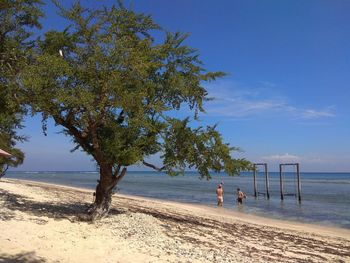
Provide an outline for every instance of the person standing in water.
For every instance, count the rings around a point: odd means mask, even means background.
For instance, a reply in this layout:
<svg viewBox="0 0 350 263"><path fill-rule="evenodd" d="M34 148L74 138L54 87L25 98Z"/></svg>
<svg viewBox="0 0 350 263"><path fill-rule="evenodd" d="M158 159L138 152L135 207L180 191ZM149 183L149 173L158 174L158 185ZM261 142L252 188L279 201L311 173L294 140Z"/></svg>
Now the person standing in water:
<svg viewBox="0 0 350 263"><path fill-rule="evenodd" d="M246 194L239 189L241 188L237 188L237 193L236 191L237 199L238 204L243 204L243 199L246 198Z"/></svg>
<svg viewBox="0 0 350 263"><path fill-rule="evenodd" d="M223 185L224 184L220 183L217 188L216 190L217 198L217 205L221 207L222 205L223 207Z"/></svg>

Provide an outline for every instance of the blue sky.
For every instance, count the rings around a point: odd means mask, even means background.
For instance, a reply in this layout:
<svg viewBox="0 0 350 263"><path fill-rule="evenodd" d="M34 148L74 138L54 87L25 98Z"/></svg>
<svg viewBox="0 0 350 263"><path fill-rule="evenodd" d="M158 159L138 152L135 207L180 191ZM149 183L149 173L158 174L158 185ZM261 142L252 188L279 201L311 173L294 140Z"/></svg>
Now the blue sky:
<svg viewBox="0 0 350 263"><path fill-rule="evenodd" d="M243 0L178 0L174 1L154 0L124 1L132 9L152 15L155 21L169 31L190 32L190 36L185 43L197 49L206 68L213 71L219 70L227 73L227 77L205 85L215 100L206 104L207 113L200 116L204 124L219 124L218 128L222 133L226 141L232 145L240 147L245 151L234 156L243 157L255 162L268 162L271 170L277 170L280 162L296 161L301 163L301 171L350 172L350 107L348 101L350 97L350 1L333 0L285 1L275 0L257 1ZM42 135L39 117L26 119L26 127L22 132L30 137L29 141L19 146L26 152L26 160L18 170L94 170L95 166L90 157L81 152L69 153L72 146L69 138L57 133L60 129L50 124L48 137ZM43 21L43 31L63 28L65 24L56 14L52 5L48 4L45 8L47 16ZM110 5L112 1L90 1L81 1L91 7L101 5ZM61 1L66 5L73 1ZM134 167L139 170L144 168Z"/></svg>

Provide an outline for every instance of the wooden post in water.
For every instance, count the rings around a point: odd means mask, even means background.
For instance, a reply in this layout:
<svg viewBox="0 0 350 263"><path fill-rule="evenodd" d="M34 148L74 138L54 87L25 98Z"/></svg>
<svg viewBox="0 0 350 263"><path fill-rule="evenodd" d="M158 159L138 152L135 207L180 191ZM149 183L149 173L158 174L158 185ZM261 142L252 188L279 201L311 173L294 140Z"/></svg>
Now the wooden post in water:
<svg viewBox="0 0 350 263"><path fill-rule="evenodd" d="M269 185L268 174L267 167L267 163L264 164L265 172L265 178L266 190L266 194L268 200L270 196L269 193Z"/></svg>
<svg viewBox="0 0 350 263"><path fill-rule="evenodd" d="M280 190L281 200L285 199L284 198L283 193L283 186L282 171L282 164L279 165L280 175Z"/></svg>
<svg viewBox="0 0 350 263"><path fill-rule="evenodd" d="M301 183L300 176L299 163L296 163L297 171L297 177L298 193L298 200L300 204L301 202Z"/></svg>
<svg viewBox="0 0 350 263"><path fill-rule="evenodd" d="M267 163L255 163L254 166L254 196L257 197L258 197L259 193L257 189L257 166L263 166L264 168L265 178L265 182L266 192L265 196L266 196L268 200L270 196L269 193L269 180L267 167Z"/></svg>
<svg viewBox="0 0 350 263"><path fill-rule="evenodd" d="M254 177L254 195L256 199L257 197L257 183L256 179L257 167L255 163L254 166L254 175L253 173Z"/></svg>
<svg viewBox="0 0 350 263"><path fill-rule="evenodd" d="M284 192L283 194L284 189L283 185L284 183L284 179L282 175L283 173L283 167L286 166L292 166L296 167L297 179L297 185L298 191L297 189L298 195L298 200L300 204L301 202L301 181L300 174L299 163L283 163L285 164L280 164L280 184L281 200L285 199L284 198ZM295 192L294 196L297 197L297 195ZM295 172L294 174L294 179L295 177ZM295 179L294 181L294 186L295 184ZM286 195L291 195L287 193Z"/></svg>

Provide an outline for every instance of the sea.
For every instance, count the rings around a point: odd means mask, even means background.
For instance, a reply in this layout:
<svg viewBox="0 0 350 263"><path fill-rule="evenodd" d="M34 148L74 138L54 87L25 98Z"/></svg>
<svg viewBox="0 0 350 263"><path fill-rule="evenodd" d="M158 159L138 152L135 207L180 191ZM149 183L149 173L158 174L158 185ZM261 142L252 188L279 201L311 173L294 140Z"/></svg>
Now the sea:
<svg viewBox="0 0 350 263"><path fill-rule="evenodd" d="M257 173L257 184L258 198L254 196L254 182L252 173L243 173L239 176L232 177L225 174L213 174L211 180L201 179L199 174L195 172L186 172L184 176L171 177L163 173L151 172L129 172L118 185L116 191L119 193L187 203L199 204L216 207L216 188L219 183L223 183L224 191L224 205L226 209L267 217L343 228L350 229L350 173L301 173L301 202L298 201L297 175L293 172L288 172L281 175L284 182L284 201L281 200L280 189L280 174L276 172L269 172L269 199L267 199L264 173ZM54 172L50 171L40 172L23 172L11 171L6 174L6 178L11 178L51 183L90 189L95 189L99 173L94 171L88 172ZM247 196L242 206L236 203L235 191L239 187Z"/></svg>

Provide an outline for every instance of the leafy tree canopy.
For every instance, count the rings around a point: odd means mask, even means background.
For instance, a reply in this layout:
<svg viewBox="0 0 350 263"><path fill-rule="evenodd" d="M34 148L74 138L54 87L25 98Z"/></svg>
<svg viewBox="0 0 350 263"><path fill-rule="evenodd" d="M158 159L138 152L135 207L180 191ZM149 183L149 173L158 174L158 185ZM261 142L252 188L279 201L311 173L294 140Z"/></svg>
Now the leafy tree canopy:
<svg viewBox="0 0 350 263"><path fill-rule="evenodd" d="M183 34L165 32L146 14L138 14L125 8L122 4L108 8L93 10L82 7L78 1L70 9L65 9L56 3L60 10L60 14L70 22L69 27L61 31L49 31L38 43L33 64L27 67L24 77L23 94L34 113L42 113L44 125L47 118L52 117L56 124L64 127L64 133L70 136L76 145L92 156L99 166L111 167L118 173L120 168L140 163L159 170L165 170L168 174L173 175L183 172L186 167L197 169L203 177L210 178L210 170L218 171L225 170L229 175L237 174L240 170L249 168L249 162L243 159L233 159L230 152L237 149L224 143L215 126L194 128L190 126L190 118L181 119L174 117L174 112L188 106L196 120L199 112L204 112L203 102L207 100L207 92L203 86L204 82L213 80L224 75L222 72L208 72L204 69L196 51L183 43L186 38ZM146 161L147 157L160 152L164 167L156 167ZM161 42L151 37L155 31L164 32L164 38Z"/></svg>
<svg viewBox="0 0 350 263"><path fill-rule="evenodd" d="M29 29L35 27L40 27L38 20L42 15L39 7L42 1L36 0L2 0L0 3L0 92L0 148L10 152L13 157L9 159L0 158L0 177L3 176L8 166L16 166L22 163L24 158L24 154L19 149L15 148L16 142L24 140L26 138L17 134L16 130L21 127L21 120L25 109L20 105L16 94L18 93L20 73L27 63L30 50L33 45L28 39L31 35Z"/></svg>

